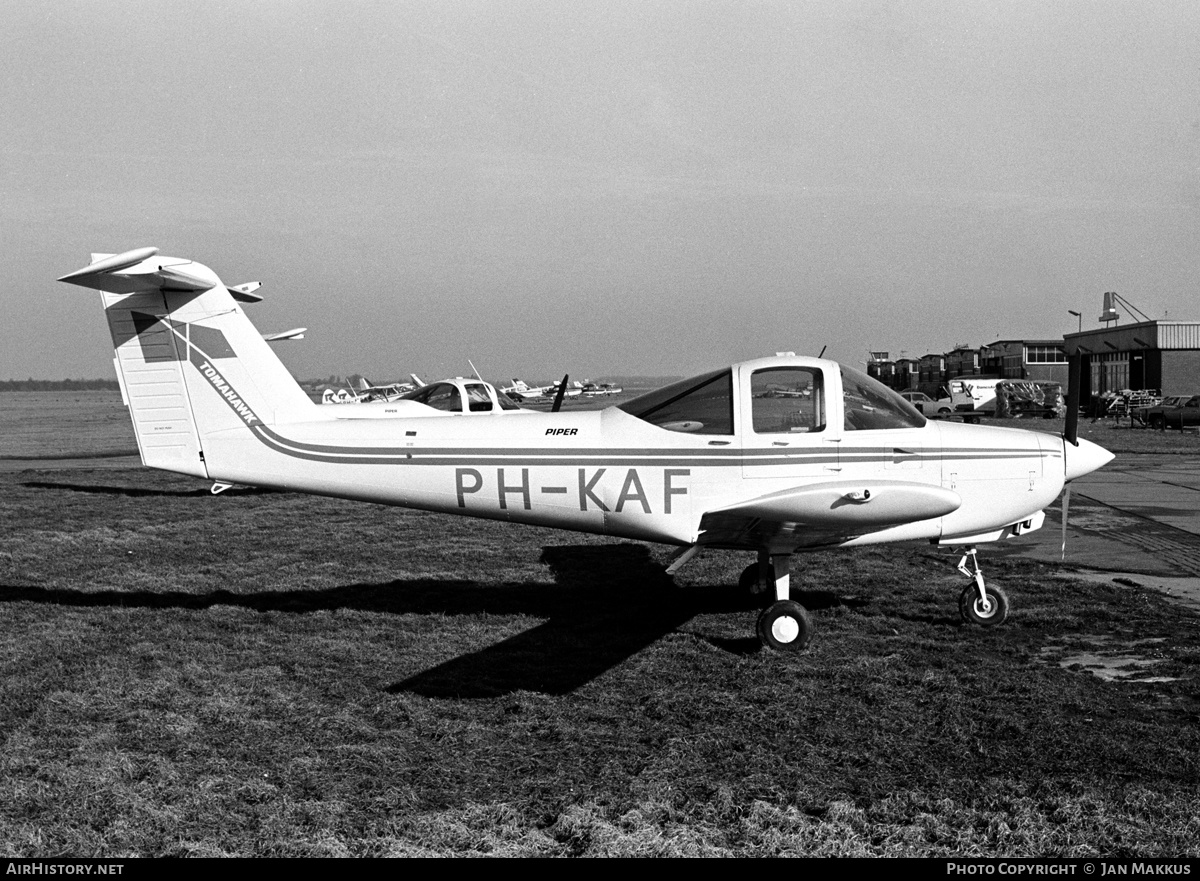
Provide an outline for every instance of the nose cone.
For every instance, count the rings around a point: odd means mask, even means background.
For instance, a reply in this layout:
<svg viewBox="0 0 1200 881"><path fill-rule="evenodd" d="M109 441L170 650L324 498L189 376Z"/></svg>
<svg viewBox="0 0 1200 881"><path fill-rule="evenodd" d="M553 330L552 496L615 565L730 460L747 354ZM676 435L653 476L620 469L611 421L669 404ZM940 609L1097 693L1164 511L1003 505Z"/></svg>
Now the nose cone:
<svg viewBox="0 0 1200 881"><path fill-rule="evenodd" d="M1114 458L1114 454L1096 444L1080 438L1076 444L1063 440L1065 467L1065 480L1069 481L1081 477L1098 469L1106 464Z"/></svg>

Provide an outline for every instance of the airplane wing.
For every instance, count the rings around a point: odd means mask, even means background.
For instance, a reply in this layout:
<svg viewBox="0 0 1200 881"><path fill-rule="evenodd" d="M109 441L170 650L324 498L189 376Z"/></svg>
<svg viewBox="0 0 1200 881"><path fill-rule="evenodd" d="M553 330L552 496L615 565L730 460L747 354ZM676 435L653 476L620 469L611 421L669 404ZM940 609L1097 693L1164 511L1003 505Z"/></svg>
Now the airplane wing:
<svg viewBox="0 0 1200 881"><path fill-rule="evenodd" d="M769 494L704 513L701 522L700 544L721 547L761 546L790 535L796 547L837 544L855 537L901 524L943 516L959 508L963 500L957 493L941 487L905 481L875 480L859 482L840 481L805 486Z"/></svg>

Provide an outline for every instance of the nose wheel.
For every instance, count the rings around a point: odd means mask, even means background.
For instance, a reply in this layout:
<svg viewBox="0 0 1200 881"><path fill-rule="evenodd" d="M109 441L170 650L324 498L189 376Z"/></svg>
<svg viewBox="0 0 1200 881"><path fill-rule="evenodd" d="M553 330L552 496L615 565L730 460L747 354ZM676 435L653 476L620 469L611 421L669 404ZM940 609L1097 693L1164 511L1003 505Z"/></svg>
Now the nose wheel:
<svg viewBox="0 0 1200 881"><path fill-rule="evenodd" d="M999 587L987 587L977 560L975 548L971 548L964 553L957 568L973 582L962 591L959 602L960 614L964 621L982 626L993 626L1001 624L1007 619L1009 611L1009 602L1005 593Z"/></svg>

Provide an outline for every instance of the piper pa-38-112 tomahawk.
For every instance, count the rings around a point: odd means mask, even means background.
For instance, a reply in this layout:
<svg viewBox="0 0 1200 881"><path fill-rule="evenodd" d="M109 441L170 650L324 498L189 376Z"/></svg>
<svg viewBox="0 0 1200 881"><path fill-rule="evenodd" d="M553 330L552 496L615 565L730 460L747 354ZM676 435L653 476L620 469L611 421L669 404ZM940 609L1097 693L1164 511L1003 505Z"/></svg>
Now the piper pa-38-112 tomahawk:
<svg viewBox="0 0 1200 881"><path fill-rule="evenodd" d="M229 288L206 266L144 248L117 255L93 255L93 263L59 280L100 290L115 348L115 364L144 465L226 483L275 488L669 544L680 549L667 571L672 573L705 547L756 552L739 585L765 598L756 629L763 644L778 649L802 649L812 633L809 612L789 597L789 557L803 550L916 540L964 548L959 567L970 579L959 600L963 619L984 625L1002 623L1009 610L1004 592L985 584L975 556L975 544L1006 539L1040 527L1047 507L1070 481L1105 465L1111 453L1075 436L1072 420L1064 437L1031 431L931 421L881 383L832 361L787 353L722 367L599 411L456 417L414 401L388 418L346 419L344 410L312 403L242 311L238 287Z"/></svg>

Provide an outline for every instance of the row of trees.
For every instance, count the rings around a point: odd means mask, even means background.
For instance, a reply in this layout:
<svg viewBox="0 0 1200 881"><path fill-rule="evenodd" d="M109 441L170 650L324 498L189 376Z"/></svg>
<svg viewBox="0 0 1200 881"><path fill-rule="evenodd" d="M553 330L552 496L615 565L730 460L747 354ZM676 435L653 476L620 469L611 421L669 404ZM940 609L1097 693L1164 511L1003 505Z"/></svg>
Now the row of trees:
<svg viewBox="0 0 1200 881"><path fill-rule="evenodd" d="M14 380L0 381L0 392L11 391L77 391L104 390L119 391L119 383L114 379L95 379L37 380L30 378L26 380Z"/></svg>

